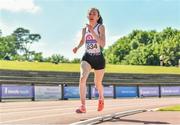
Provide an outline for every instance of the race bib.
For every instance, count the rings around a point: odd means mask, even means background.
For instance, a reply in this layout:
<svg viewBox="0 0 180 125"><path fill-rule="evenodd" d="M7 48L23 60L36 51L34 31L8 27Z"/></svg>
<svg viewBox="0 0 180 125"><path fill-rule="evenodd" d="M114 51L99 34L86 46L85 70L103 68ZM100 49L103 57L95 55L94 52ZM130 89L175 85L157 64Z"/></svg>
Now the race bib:
<svg viewBox="0 0 180 125"><path fill-rule="evenodd" d="M100 48L97 42L93 37L92 34L87 34L85 38L86 38L86 51L90 53L99 53L100 52Z"/></svg>

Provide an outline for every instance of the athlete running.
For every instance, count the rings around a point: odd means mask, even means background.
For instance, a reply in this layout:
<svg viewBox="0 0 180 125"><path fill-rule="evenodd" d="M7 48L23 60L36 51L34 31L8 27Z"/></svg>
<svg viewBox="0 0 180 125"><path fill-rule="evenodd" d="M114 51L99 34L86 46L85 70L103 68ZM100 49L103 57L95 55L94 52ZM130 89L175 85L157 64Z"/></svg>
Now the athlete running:
<svg viewBox="0 0 180 125"><path fill-rule="evenodd" d="M102 49L104 48L105 44L105 28L103 24L103 20L98 9L96 8L91 8L88 12L88 16L89 24L87 24L85 28L82 29L82 37L78 45L73 50L74 53L76 53L79 48L85 43L85 53L82 58L80 66L80 77L79 84L80 94L81 106L75 111L78 113L86 113L86 106L85 102L86 98L86 81L91 70L92 69L94 69L94 80L95 86L98 91L99 95L98 103L98 107L97 109L98 111L102 111L104 107L104 102L103 87L102 82L105 70L105 61L104 57L102 53Z"/></svg>

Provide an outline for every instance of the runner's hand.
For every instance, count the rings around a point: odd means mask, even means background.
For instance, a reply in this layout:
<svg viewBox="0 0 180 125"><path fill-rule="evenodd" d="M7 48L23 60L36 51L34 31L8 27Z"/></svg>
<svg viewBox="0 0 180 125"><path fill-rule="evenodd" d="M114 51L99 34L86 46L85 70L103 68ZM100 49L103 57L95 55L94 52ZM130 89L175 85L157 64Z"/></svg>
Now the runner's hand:
<svg viewBox="0 0 180 125"><path fill-rule="evenodd" d="M76 46L73 50L74 53L76 53L78 49Z"/></svg>

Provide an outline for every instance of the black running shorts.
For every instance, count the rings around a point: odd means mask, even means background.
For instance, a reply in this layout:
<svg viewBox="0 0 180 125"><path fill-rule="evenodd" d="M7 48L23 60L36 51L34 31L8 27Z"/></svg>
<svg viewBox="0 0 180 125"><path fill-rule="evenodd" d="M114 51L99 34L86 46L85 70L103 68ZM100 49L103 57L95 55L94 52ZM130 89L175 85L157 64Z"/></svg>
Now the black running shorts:
<svg viewBox="0 0 180 125"><path fill-rule="evenodd" d="M104 69L105 67L105 59L102 53L101 53L97 55L92 55L88 53L85 53L82 58L82 61L84 61L88 62L91 66L92 69L97 70Z"/></svg>

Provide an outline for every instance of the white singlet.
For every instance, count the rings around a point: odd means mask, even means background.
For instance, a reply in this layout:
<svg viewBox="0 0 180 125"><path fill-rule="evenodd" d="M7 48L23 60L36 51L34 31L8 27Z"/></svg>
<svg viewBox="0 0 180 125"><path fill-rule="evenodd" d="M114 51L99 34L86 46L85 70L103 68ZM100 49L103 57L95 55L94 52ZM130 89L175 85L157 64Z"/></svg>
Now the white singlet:
<svg viewBox="0 0 180 125"><path fill-rule="evenodd" d="M90 34L90 32L86 26L85 39L85 48L86 52L91 54L100 53L101 51L100 45L98 44L96 40L93 36L91 32ZM99 26L102 24L96 24L96 26L94 27L94 31L99 37Z"/></svg>

